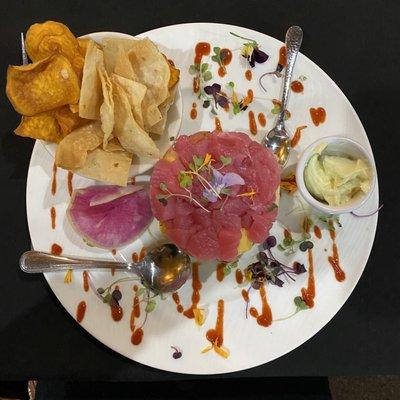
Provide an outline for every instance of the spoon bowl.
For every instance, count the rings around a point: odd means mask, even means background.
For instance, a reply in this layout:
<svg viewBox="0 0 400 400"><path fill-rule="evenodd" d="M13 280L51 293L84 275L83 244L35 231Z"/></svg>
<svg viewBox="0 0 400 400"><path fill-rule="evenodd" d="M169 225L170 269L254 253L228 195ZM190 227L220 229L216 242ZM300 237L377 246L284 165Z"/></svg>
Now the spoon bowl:
<svg viewBox="0 0 400 400"><path fill-rule="evenodd" d="M180 288L186 281L190 275L191 267L191 260L189 256L173 244L165 244L152 249L141 262L135 263L131 263L102 260L94 260L60 256L38 251L28 251L22 254L19 264L22 271L29 273L43 273L70 270L89 270L112 269L131 272L139 276L143 285L147 287L156 293L164 293L174 291Z"/></svg>

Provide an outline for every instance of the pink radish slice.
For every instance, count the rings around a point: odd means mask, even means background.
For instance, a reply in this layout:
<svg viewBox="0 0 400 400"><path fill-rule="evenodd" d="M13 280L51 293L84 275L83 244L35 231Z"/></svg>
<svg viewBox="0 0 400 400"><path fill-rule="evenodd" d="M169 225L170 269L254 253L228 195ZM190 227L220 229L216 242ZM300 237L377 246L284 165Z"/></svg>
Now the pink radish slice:
<svg viewBox="0 0 400 400"><path fill-rule="evenodd" d="M68 214L73 226L81 237L90 243L98 247L110 249L120 247L133 241L148 227L153 217L148 193L143 189L133 186L129 186L126 188L110 185L92 186L82 189L75 190L68 210Z"/></svg>

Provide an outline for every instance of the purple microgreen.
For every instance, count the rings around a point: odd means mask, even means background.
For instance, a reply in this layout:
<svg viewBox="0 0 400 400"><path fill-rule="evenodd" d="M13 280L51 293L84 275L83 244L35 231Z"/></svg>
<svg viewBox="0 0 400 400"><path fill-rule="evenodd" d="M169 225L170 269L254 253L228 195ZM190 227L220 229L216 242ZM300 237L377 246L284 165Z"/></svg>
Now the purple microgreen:
<svg viewBox="0 0 400 400"><path fill-rule="evenodd" d="M381 210L384 205L382 203L377 209L369 213L365 214L359 214L353 211L350 213L354 216L359 218L368 217L369 217L377 213Z"/></svg>
<svg viewBox="0 0 400 400"><path fill-rule="evenodd" d="M112 295L111 293L113 299L117 302L121 300L122 296L122 294L120 290L119 289L115 289L112 293Z"/></svg>
<svg viewBox="0 0 400 400"><path fill-rule="evenodd" d="M172 356L174 359L178 359L182 357L182 351L176 347L175 346L171 346L171 347L174 351L172 355Z"/></svg>
<svg viewBox="0 0 400 400"><path fill-rule="evenodd" d="M203 108L208 108L209 107L211 102L209 101L211 100L205 100L203 103Z"/></svg>
<svg viewBox="0 0 400 400"><path fill-rule="evenodd" d="M263 248L266 249L270 249L276 246L277 242L275 236L269 236L264 242L263 244Z"/></svg>

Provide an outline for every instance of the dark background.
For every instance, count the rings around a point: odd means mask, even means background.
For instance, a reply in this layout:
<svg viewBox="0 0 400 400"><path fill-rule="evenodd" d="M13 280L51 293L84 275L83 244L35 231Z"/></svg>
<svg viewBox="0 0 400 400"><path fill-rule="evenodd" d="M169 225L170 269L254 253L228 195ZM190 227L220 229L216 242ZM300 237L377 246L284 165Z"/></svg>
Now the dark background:
<svg viewBox="0 0 400 400"><path fill-rule="evenodd" d="M0 380L49 379L82 380L126 380L149 381L194 378L167 373L137 364L108 349L85 332L65 311L47 286L43 277L23 275L17 266L19 255L30 247L25 210L25 194L26 176L33 142L11 134L20 118L12 109L4 94L5 78L7 64L20 64L19 33L27 30L30 24L50 19L62 21L77 35L98 31L117 31L135 34L165 25L190 22L215 22L237 24L263 32L283 40L285 30L292 24L299 24L305 30L302 52L318 64L341 88L356 110L368 134L376 159L379 178L381 201L386 204L380 215L376 240L364 274L347 303L328 325L304 345L277 360L257 368L233 374L227 377L298 376L388 374L400 374L400 283L398 241L399 213L398 206L399 166L398 94L399 89L400 7L398 1L235 1L231 0L199 1L116 1L58 1L52 0L20 1L2 1L0 7L0 90L0 186L1 190L0 225Z"/></svg>

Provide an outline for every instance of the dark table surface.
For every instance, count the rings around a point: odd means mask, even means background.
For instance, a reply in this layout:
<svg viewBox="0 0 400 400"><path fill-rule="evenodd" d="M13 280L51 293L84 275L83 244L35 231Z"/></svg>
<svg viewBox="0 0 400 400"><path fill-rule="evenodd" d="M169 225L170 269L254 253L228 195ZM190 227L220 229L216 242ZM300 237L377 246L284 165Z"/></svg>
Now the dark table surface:
<svg viewBox="0 0 400 400"><path fill-rule="evenodd" d="M374 247L363 276L347 303L326 327L302 346L277 360L254 369L228 375L232 378L239 377L392 374L400 374L400 283L400 266L398 260L399 199L398 194L400 136L397 125L399 102L396 94L400 89L399 64L400 28L400 3L396 1L254 1L218 0L188 1L136 0L68 1L42 0L30 1L2 0L0 7L0 74L1 78L0 115L0 174L1 200L0 217L1 259L0 292L0 380L20 380L30 378L76 380L124 380L143 381L185 379L189 376L163 372L133 362L108 349L85 332L66 312L52 293L42 276L27 276L20 272L17 263L20 254L30 246L25 210L25 193L26 177L33 141L23 139L11 134L19 119L4 95L6 64L19 64L19 32L25 31L32 23L49 19L65 22L76 35L99 31L117 31L135 34L165 25L189 22L219 22L240 25L283 39L285 30L292 24L299 24L304 30L303 52L329 74L350 100L366 129L375 155L378 169L381 201L386 204L381 213Z"/></svg>

